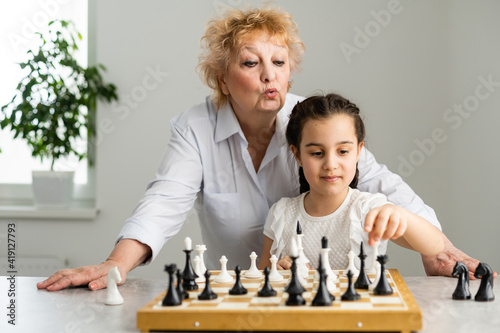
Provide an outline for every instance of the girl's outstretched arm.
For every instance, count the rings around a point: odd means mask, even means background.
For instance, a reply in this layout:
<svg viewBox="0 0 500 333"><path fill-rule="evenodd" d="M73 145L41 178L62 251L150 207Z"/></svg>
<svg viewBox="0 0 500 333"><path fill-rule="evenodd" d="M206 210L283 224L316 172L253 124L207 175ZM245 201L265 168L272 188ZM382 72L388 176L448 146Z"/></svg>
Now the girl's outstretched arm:
<svg viewBox="0 0 500 333"><path fill-rule="evenodd" d="M271 258L270 250L274 241L270 238L264 235L263 249L261 254L259 263L258 268L261 270L267 267L271 268L270 258Z"/></svg>
<svg viewBox="0 0 500 333"><path fill-rule="evenodd" d="M424 255L436 255L440 253L444 250L444 244L441 231L423 218L401 207L387 203L386 205L372 209L366 216L364 230L369 233L369 244L372 245L381 239L387 240L390 239L399 245L416 251Z"/></svg>

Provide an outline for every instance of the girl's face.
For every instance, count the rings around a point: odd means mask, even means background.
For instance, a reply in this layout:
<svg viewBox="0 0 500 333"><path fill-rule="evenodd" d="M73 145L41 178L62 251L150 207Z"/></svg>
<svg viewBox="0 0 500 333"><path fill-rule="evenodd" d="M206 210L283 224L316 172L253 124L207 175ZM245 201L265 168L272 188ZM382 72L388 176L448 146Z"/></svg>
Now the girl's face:
<svg viewBox="0 0 500 333"><path fill-rule="evenodd" d="M283 107L288 89L288 82L290 75L290 70L287 46L272 38L265 32L256 32L250 39L243 43L239 52L230 63L226 75L219 79L223 93L227 95L237 116L243 116L250 114L254 116L255 112L276 113Z"/></svg>
<svg viewBox="0 0 500 333"><path fill-rule="evenodd" d="M325 196L334 196L343 194L347 194L348 188L356 173L356 165L363 142L358 143L355 131L353 119L349 116L344 114L337 114L328 118L316 120L311 119L306 122L302 130L302 138L298 150L293 145L291 148L298 162L303 168L305 177L310 186L310 194Z"/></svg>

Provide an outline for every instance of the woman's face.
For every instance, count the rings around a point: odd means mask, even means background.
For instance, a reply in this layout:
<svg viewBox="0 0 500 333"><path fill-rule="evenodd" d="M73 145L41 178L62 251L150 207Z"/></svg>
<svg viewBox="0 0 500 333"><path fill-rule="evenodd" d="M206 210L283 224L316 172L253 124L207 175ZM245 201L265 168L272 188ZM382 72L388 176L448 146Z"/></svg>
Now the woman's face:
<svg viewBox="0 0 500 333"><path fill-rule="evenodd" d="M257 32L242 45L240 50L229 64L227 74L220 79L222 91L226 94L237 116L242 117L250 115L255 117L255 112L276 113L281 109L285 102L286 94L288 90L288 82L290 74L290 69L288 59L288 48L277 40L272 38L265 32Z"/></svg>

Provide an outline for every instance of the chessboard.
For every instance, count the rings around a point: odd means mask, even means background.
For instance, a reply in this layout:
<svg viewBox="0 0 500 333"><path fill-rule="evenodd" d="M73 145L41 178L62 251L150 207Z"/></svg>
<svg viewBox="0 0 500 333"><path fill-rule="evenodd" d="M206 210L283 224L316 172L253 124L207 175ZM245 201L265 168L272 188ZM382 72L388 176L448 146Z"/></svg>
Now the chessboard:
<svg viewBox="0 0 500 333"><path fill-rule="evenodd" d="M198 300L197 295L203 291L205 283L198 283L199 287L198 291L189 291L189 299L185 299L180 306L161 306L166 290L140 309L137 314L137 326L142 332L159 331L332 331L409 332L422 329L422 312L397 269L388 269L385 273L389 283L394 291L392 295L378 296L367 290L357 290L362 299L355 301L341 301L341 296L346 290L348 281L341 270L333 270L339 277L336 287L335 298L331 306L311 306L319 281L314 270L310 270L305 287L306 291L303 295L307 305L299 306L286 306L287 294L284 290L290 278L290 271L280 271L284 278L282 282L270 282L278 295L274 297L258 297L257 293L263 285L263 279L253 279L241 278L242 283L248 290L247 295L229 295L228 291L235 283L217 283L213 280L220 271L212 271L210 286L218 296L215 300ZM372 282L376 276L368 274ZM234 276L234 271L228 271Z"/></svg>

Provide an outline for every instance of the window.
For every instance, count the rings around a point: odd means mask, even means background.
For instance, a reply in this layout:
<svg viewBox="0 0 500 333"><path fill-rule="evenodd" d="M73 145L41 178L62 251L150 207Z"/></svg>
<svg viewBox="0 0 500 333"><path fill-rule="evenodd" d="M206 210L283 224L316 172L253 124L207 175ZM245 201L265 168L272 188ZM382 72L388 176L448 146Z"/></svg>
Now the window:
<svg viewBox="0 0 500 333"><path fill-rule="evenodd" d="M15 89L20 79L24 76L17 62L25 59L27 51L35 45L36 37L35 32L46 31L48 23L52 20L57 19L72 20L83 37L79 44L80 51L75 55L82 66L87 66L88 50L88 0L24 0L19 2L13 1L1 2L0 7L0 50L0 106L7 104L15 94ZM17 199L22 200L30 200L31 194L30 188L31 178L31 170L50 170L50 161L42 163L31 156L31 151L23 140L13 140L13 133L7 130L0 130L0 147L2 151L0 155L0 203L10 202ZM91 170L88 168L86 159L79 162L76 158L70 158L64 161L56 162L54 169L59 170L75 169L76 199L82 199L93 197ZM81 145L86 147L87 143L83 139Z"/></svg>

